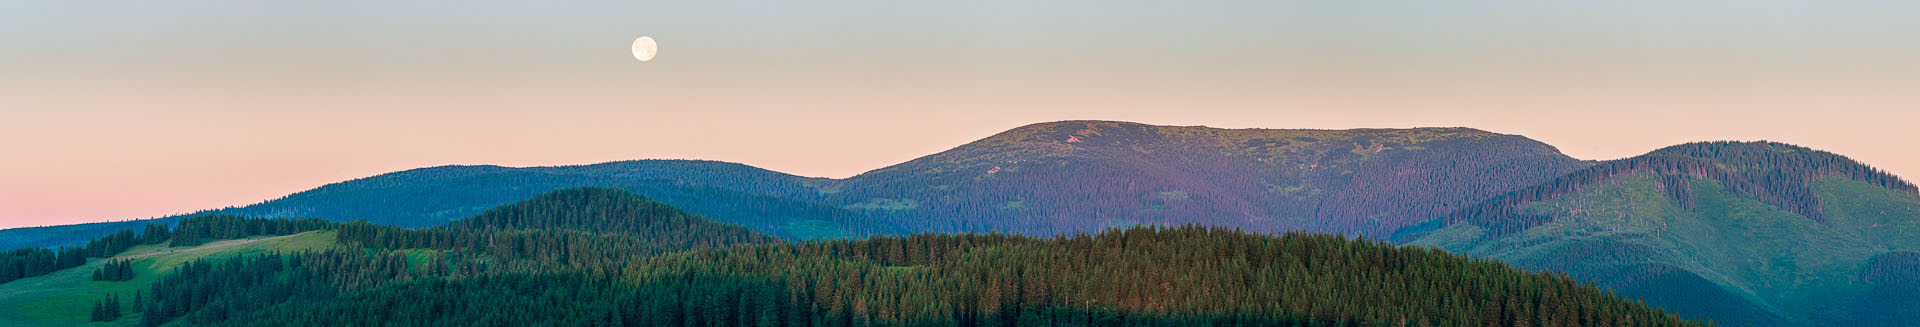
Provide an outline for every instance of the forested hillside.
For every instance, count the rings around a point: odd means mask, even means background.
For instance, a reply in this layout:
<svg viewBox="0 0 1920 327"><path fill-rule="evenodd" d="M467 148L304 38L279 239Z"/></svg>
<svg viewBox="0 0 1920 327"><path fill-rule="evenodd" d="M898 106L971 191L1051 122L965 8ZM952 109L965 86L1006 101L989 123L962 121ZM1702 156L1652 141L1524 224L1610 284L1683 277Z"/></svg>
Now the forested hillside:
<svg viewBox="0 0 1920 327"><path fill-rule="evenodd" d="M1589 325L1677 326L1698 325L1556 275L1527 273L1495 262L1466 259L1429 249L1405 249L1377 242L1316 235L1263 236L1206 227L1140 228L1041 239L997 234L921 235L791 243L702 219L624 191L605 189L563 190L488 211L454 225L416 230L362 223L335 224L311 220L192 217L171 234L172 242L193 243L182 236L211 239L330 230L339 246L331 250L251 254L185 263L160 277L144 292L100 295L95 311L111 325L178 326L304 325L512 326L531 325L626 326L867 326L892 325L1034 326L1115 325L1391 326L1566 326Z"/></svg>
<svg viewBox="0 0 1920 327"><path fill-rule="evenodd" d="M1452 216L1444 227L1419 233L1411 244L1438 247L1456 253L1496 259L1526 268L1557 271L1689 316L1701 316L1734 325L1775 326L1905 326L1920 323L1920 318L1901 306L1920 296L1920 291L1900 281L1920 273L1906 258L1920 246L1920 198L1910 183L1835 154L1776 143L1715 142L1670 147L1643 156L1604 163L1542 185L1510 194Z"/></svg>
<svg viewBox="0 0 1920 327"><path fill-rule="evenodd" d="M1813 187L1814 183L1828 177L1846 178L1910 194L1920 193L1913 184L1882 171L1839 155L1781 143L1763 142L1708 142L1679 145L1660 149L1641 156L1604 162L1541 184L1511 192L1454 213L1448 217L1447 223L1468 222L1499 233L1521 230L1544 222L1552 217L1522 212L1520 208L1529 203L1554 198L1625 175L1645 174L1658 177L1665 194L1684 210L1693 210L1696 206L1692 198L1691 179L1705 179L1715 181L1740 195L1822 223L1827 223L1823 200Z"/></svg>

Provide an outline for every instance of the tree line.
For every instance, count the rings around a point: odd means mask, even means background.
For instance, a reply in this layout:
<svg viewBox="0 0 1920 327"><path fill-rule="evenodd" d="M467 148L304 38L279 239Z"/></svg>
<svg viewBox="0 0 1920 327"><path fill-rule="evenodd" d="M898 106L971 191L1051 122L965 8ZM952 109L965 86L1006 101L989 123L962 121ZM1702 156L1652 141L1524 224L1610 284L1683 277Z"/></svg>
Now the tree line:
<svg viewBox="0 0 1920 327"><path fill-rule="evenodd" d="M174 228L170 245L176 247L202 245L208 240L245 238L255 236L278 235L289 235L309 231L331 228L335 224L322 219L312 218L290 219L292 218L254 219L241 216L221 214L196 216L181 220Z"/></svg>

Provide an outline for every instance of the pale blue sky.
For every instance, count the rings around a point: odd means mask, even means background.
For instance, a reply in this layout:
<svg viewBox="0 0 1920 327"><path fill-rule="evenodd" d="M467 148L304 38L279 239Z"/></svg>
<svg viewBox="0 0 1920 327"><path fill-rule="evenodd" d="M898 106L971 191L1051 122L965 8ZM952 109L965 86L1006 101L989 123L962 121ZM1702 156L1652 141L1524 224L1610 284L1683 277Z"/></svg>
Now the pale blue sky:
<svg viewBox="0 0 1920 327"><path fill-rule="evenodd" d="M1595 3L1496 1L1156 2L1138 1L519 2L275 1L0 1L0 181L0 227L150 217L258 201L336 181L416 167L449 164L556 165L645 158L692 158L734 161L807 176L842 177L921 156L1027 123L1074 118L1225 127L1310 128L1465 126L1535 137L1583 159L1612 159L1686 141L1771 139L1835 151L1908 176L1919 175L1920 60L1920 1L1622 1ZM643 34L661 42L660 58L643 64L628 56L628 43Z"/></svg>

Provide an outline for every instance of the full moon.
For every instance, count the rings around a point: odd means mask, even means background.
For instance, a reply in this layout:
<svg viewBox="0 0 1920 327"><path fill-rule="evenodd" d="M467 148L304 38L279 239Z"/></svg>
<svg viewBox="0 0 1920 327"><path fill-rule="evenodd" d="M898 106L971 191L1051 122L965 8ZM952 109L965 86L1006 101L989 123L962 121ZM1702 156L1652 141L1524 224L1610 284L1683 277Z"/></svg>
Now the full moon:
<svg viewBox="0 0 1920 327"><path fill-rule="evenodd" d="M632 52L635 58L643 62L649 61L654 58L657 53L657 44L654 39L648 36L641 36L634 41L632 45Z"/></svg>

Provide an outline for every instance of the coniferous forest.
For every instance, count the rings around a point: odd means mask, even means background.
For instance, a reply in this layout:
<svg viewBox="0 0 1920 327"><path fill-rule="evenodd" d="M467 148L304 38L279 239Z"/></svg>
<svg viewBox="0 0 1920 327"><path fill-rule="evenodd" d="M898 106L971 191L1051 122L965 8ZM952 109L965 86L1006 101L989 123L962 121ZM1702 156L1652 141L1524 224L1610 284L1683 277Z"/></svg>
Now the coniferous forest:
<svg viewBox="0 0 1920 327"><path fill-rule="evenodd" d="M1705 325L1620 298L1557 274L1531 273L1490 261L1458 257L1440 251L1337 236L1301 234L1267 236L1209 227L1143 227L1043 238L993 234L940 234L792 242L709 221L624 191L592 188L558 191L494 209L443 227L411 229L362 223L332 223L311 219L260 219L229 216L201 216L184 219L177 228L105 238L150 244L191 245L227 239L332 231L337 246L329 250L248 254L189 262L165 273L143 292L130 296L110 295L97 301L92 321L113 321L136 313L141 326L895 326L1686 326ZM124 261L111 261L95 275L104 280L123 280Z"/></svg>

